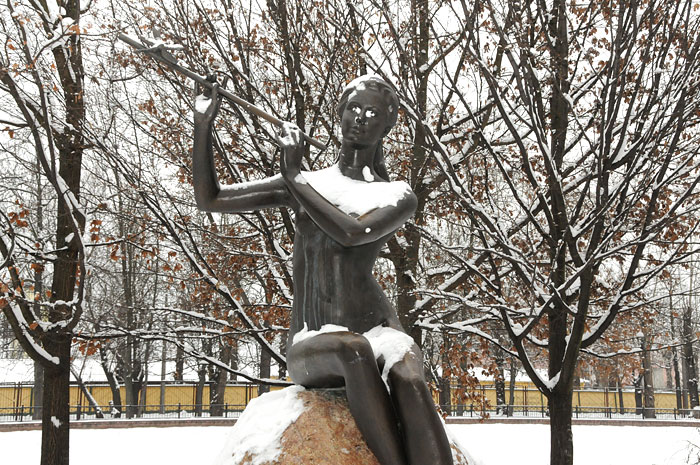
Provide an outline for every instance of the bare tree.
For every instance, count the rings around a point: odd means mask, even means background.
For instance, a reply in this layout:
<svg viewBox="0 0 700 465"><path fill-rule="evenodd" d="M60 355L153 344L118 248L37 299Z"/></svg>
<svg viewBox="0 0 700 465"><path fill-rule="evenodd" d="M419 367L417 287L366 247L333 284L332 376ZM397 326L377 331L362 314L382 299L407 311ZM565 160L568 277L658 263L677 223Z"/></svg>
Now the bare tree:
<svg viewBox="0 0 700 465"><path fill-rule="evenodd" d="M21 229L26 227L21 210L14 216L3 212L3 229L0 236L0 252L3 258L0 305L24 350L44 368L42 426L42 464L62 465L68 463L70 354L73 330L81 319L84 283L79 277L87 275L84 263L85 250L82 238L85 218L80 205L81 183L81 166L85 142L83 134L85 124L84 77L81 39L81 2L68 0L64 2L8 2L0 21L3 48L0 52L0 99L16 115L21 131L28 133L27 146L40 166L42 176L46 178L53 188L57 204L55 230L53 237L43 243L28 243ZM37 286L31 287L31 264L26 261L25 254L31 257L34 268L52 267L50 297L34 294ZM34 310L37 301L46 311L46 320Z"/></svg>
<svg viewBox="0 0 700 465"><path fill-rule="evenodd" d="M452 161L451 152L435 142L438 158L460 207L467 212L477 240L472 252L459 258L463 273L469 276L469 292L463 303L477 312L472 320L450 323L447 327L490 336L478 327L484 315L500 319L528 375L548 400L551 420L551 464L572 464L571 402L574 374L581 351L592 351L616 318L647 304L641 291L663 272L696 252L692 242L697 226L697 199L700 168L696 152L698 140L698 21L690 1L572 5L562 1L525 4L517 1L497 3L487 1L478 5L483 28L469 33L469 60L479 68L494 104L493 123L484 127L483 120L466 106L480 150L472 157L471 181L476 176L480 186L469 186L463 173ZM539 354L546 356L546 375L541 374L534 359ZM499 50L505 53L502 67L495 58Z"/></svg>

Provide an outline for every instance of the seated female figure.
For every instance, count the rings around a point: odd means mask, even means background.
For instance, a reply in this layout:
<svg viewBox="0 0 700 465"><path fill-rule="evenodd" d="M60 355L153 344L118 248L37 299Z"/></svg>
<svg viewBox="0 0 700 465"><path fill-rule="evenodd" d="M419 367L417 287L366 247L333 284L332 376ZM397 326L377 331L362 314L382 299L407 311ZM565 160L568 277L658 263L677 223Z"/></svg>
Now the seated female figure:
<svg viewBox="0 0 700 465"><path fill-rule="evenodd" d="M283 150L281 174L263 181L226 188L219 185L213 163L211 127L218 109L215 87L210 104L202 111L196 111L193 157L193 172L196 198L199 208L209 211L234 212L284 206L295 211L295 236L293 256L294 298L287 356L288 370L294 382L307 387L345 387L350 410L368 445L382 465L452 465L451 449L424 378L421 351L401 327L395 310L372 275L373 265L383 245L415 211L417 198L406 183L389 181L383 161L382 140L397 121L398 99L392 87L381 78L364 76L350 83L343 92L338 109L341 120L342 143L337 164L317 172L305 172L300 169L304 140L296 126L285 125L278 141Z"/></svg>

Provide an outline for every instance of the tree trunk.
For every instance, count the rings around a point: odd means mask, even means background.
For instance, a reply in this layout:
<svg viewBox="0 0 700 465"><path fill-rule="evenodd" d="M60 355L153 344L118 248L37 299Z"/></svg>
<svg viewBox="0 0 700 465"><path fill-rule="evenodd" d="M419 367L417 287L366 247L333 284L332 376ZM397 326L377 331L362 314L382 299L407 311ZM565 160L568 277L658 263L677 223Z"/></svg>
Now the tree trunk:
<svg viewBox="0 0 700 465"><path fill-rule="evenodd" d="M688 371L687 360L683 354L682 345L681 347L682 366L681 371L681 391L682 405L683 409L688 409L689 407L687 385L688 387Z"/></svg>
<svg viewBox="0 0 700 465"><path fill-rule="evenodd" d="M140 383L139 396L138 411L137 413L139 417L142 417L145 411L147 403L148 387L148 371L146 368L142 382Z"/></svg>
<svg viewBox="0 0 700 465"><path fill-rule="evenodd" d="M218 367L215 371L214 382L210 389L210 416L223 416L224 412L224 406L225 394L228 377L228 372ZM228 364L231 357L232 347L224 341L221 353L220 360L223 364Z"/></svg>
<svg viewBox="0 0 700 465"><path fill-rule="evenodd" d="M198 382L196 386L195 395L195 404L194 408L196 417L201 417L203 409L203 394L204 388L206 381L206 364L201 363L198 370Z"/></svg>
<svg viewBox="0 0 700 465"><path fill-rule="evenodd" d="M550 428L551 449L550 452L550 465L573 465L573 446L572 423L572 406L571 389L563 393L556 391L549 396Z"/></svg>
<svg viewBox="0 0 700 465"><path fill-rule="evenodd" d="M80 389L85 397L88 401L89 405L94 409L96 418L101 419L105 417L101 408L87 387L85 383L80 375L77 371L73 370L73 374Z"/></svg>
<svg viewBox="0 0 700 465"><path fill-rule="evenodd" d="M150 361L151 342L147 341L145 344L144 359L141 372L139 375L138 416L142 418L147 403L149 372L148 368Z"/></svg>
<svg viewBox="0 0 700 465"><path fill-rule="evenodd" d="M497 414L505 414L506 412L505 374L504 367L505 360L504 359L503 352L497 348L496 364L498 368L495 381L496 401L496 410Z"/></svg>
<svg viewBox="0 0 700 465"><path fill-rule="evenodd" d="M676 403L676 408L681 411L684 407L683 404L682 387L681 382L677 347L673 344L671 348L672 364L675 387ZM675 342L675 328L673 312L671 308L670 315L670 327L671 341Z"/></svg>
<svg viewBox="0 0 700 465"><path fill-rule="evenodd" d="M45 367L44 378L44 393L42 417L42 450L41 465L69 465L69 397L71 332L49 333L43 340L45 351L59 358L58 366ZM54 264L51 301L57 304L49 310L49 321L53 323L69 320L72 316L72 309L63 302L71 302L74 298L77 279L78 253L76 241L72 240L64 247L59 247ZM81 152L67 143L60 151L61 162L59 174L77 198L79 196ZM56 244L66 244L66 238L73 233L73 224L72 213L60 202L58 203ZM84 228L84 218L79 218L80 229ZM79 118L80 125L83 119Z"/></svg>
<svg viewBox="0 0 700 465"><path fill-rule="evenodd" d="M624 400L622 385L618 377L617 387L618 387L619 408L619 413L624 414L625 413Z"/></svg>
<svg viewBox="0 0 700 465"><path fill-rule="evenodd" d="M32 414L32 420L41 420L41 407L43 403L44 370L40 362L34 361L34 375L33 404L34 408ZM36 192L37 200L36 221L37 237L43 229L44 218L43 207L43 192L41 170L41 163L37 157L36 168L37 175ZM35 295L43 297L44 293L43 278L43 268L37 267L34 274ZM43 318L40 302L37 300L34 304L34 312L39 318Z"/></svg>
<svg viewBox="0 0 700 465"><path fill-rule="evenodd" d="M44 377L44 370L40 363L34 361L34 375L33 398L33 405L32 420L39 420L43 417L41 412L43 403Z"/></svg>
<svg viewBox="0 0 700 465"><path fill-rule="evenodd" d="M239 358L238 353L238 344L235 339L231 339L231 354L230 367L234 370L238 370L238 362ZM230 373L229 379L232 381L237 381L237 375L234 373Z"/></svg>
<svg viewBox="0 0 700 465"><path fill-rule="evenodd" d="M112 394L112 399L110 413L114 418L120 418L123 409L120 386L113 371L109 367L105 350L100 347L99 351L101 363L104 372Z"/></svg>
<svg viewBox="0 0 700 465"><path fill-rule="evenodd" d="M673 374L672 357L671 350L664 352L663 356L664 364L665 375L666 387L665 385L666 390L673 390Z"/></svg>
<svg viewBox="0 0 700 465"><path fill-rule="evenodd" d="M44 394L42 410L42 440L41 465L69 465L69 405L70 357L71 337L67 334L59 334L44 341L45 349L59 358L59 366L44 369Z"/></svg>
<svg viewBox="0 0 700 465"><path fill-rule="evenodd" d="M439 377L439 389L438 400L440 409L447 415L452 415L451 389L450 384L450 377Z"/></svg>
<svg viewBox="0 0 700 465"><path fill-rule="evenodd" d="M286 346L287 342L287 336L282 336L280 342L280 352L286 356L287 348ZM286 366L278 365L279 379L284 379L287 377Z"/></svg>
<svg viewBox="0 0 700 465"><path fill-rule="evenodd" d="M635 406L635 415L643 415L643 374L640 373L635 379L634 382Z"/></svg>
<svg viewBox="0 0 700 465"><path fill-rule="evenodd" d="M651 361L651 353L649 349L649 343L648 336L644 335L642 338L642 362L643 374L642 378L643 384L643 399L644 403L643 414L643 418L656 418L655 413L655 403L653 381L653 373Z"/></svg>
<svg viewBox="0 0 700 465"><path fill-rule="evenodd" d="M259 378L270 378L271 356L267 351L261 350L260 353L260 357ZM258 395L269 392L270 388L269 385L263 384L258 385Z"/></svg>
<svg viewBox="0 0 700 465"><path fill-rule="evenodd" d="M175 363L175 367L174 380L179 381L183 381L184 369L184 351L181 346L182 342L182 338L178 336L178 342L181 342L177 346L176 350Z"/></svg>
<svg viewBox="0 0 700 465"><path fill-rule="evenodd" d="M513 415L514 403L514 396L516 380L516 361L515 357L511 357L510 361L510 365L509 396L507 414L509 417Z"/></svg>
<svg viewBox="0 0 700 465"><path fill-rule="evenodd" d="M686 307L683 313L683 355L686 362L687 370L687 374L686 378L690 404L689 408L693 408L699 406L697 372L693 344L694 335L692 325L692 308Z"/></svg>
<svg viewBox="0 0 700 465"><path fill-rule="evenodd" d="M137 367L139 361L135 359L134 354L136 350L134 347L135 343L133 336L127 336L127 342L124 352L125 356L124 359L125 363L124 372L124 382L126 402L126 417L130 419L135 417L138 410L140 386L139 377L140 371Z"/></svg>
<svg viewBox="0 0 700 465"><path fill-rule="evenodd" d="M417 299L415 274L417 273L422 239L420 231L408 223L403 230L405 245L399 245L394 238L389 245L396 274L396 310L401 324L418 346L422 346L422 330L414 325L420 314L414 310ZM401 56L398 66L400 76L408 78L411 68L416 69L415 109L422 119L427 115L428 92L427 88L430 71L428 66L430 49L430 15L428 2L412 0L410 4L410 11L413 41L411 41L413 63L409 62L409 54ZM413 220L416 225L423 225L425 221L425 208L427 198L431 191L424 183L428 152L426 148L430 145L427 141L427 135L423 124L416 124L411 149L409 182L417 196L417 205Z"/></svg>
<svg viewBox="0 0 700 465"><path fill-rule="evenodd" d="M166 342L162 340L161 365L161 375L160 394L159 399L160 409L160 413L163 414L165 413L165 404L166 374L166 364L167 350Z"/></svg>

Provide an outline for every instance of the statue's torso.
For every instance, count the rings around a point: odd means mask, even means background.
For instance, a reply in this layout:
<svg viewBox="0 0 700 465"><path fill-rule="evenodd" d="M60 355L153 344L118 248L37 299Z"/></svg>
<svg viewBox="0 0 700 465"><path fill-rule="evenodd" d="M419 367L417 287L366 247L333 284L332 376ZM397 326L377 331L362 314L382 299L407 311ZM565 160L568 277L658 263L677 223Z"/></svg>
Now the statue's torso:
<svg viewBox="0 0 700 465"><path fill-rule="evenodd" d="M346 327L352 331L361 333L379 325L399 326L395 311L379 285L373 277L372 270L376 257L389 236L372 243L353 247L344 247L330 237L318 227L301 208L296 215L296 228L293 263L294 273L294 299L290 338L306 325L309 330L318 330L323 324L332 324Z"/></svg>

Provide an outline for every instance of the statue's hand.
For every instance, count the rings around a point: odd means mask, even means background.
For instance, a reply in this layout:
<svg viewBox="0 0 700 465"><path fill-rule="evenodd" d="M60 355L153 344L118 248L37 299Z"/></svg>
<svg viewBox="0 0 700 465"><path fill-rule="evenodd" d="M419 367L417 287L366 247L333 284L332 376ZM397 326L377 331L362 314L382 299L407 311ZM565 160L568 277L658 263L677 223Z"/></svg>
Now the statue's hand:
<svg viewBox="0 0 700 465"><path fill-rule="evenodd" d="M301 162L304 151L305 140L299 127L292 123L285 123L276 139L283 152L283 158L282 169L283 173L290 171L297 172L300 170Z"/></svg>
<svg viewBox="0 0 700 465"><path fill-rule="evenodd" d="M196 96L194 106L194 119L195 125L202 124L210 125L216 117L220 108L221 100L218 93L219 85L214 75L206 76L208 81L212 82L212 88L206 88L203 93Z"/></svg>

